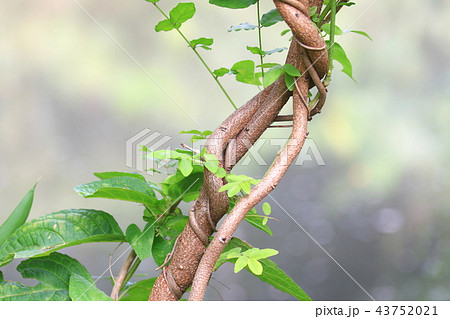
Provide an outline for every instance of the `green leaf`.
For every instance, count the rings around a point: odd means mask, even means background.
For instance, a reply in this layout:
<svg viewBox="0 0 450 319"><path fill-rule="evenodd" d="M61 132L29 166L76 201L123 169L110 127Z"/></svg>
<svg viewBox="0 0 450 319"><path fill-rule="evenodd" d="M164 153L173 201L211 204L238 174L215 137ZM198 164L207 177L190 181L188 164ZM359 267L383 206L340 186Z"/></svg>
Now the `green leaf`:
<svg viewBox="0 0 450 319"><path fill-rule="evenodd" d="M216 176L220 178L222 178L226 176L226 172L224 168L220 167L218 167L216 172L215 173Z"/></svg>
<svg viewBox="0 0 450 319"><path fill-rule="evenodd" d="M271 236L273 235L273 234L269 227L262 222L264 221L263 217L256 212L256 209L253 208L246 216L244 220L249 223L253 226L263 231Z"/></svg>
<svg viewBox="0 0 450 319"><path fill-rule="evenodd" d="M165 222L164 223L164 227L160 228L160 232L163 237L166 238L176 239L181 232L182 232L185 227L188 220L188 216L181 215L178 215L174 216L168 216Z"/></svg>
<svg viewBox="0 0 450 319"><path fill-rule="evenodd" d="M250 250L250 249L245 252L249 252L247 255L248 257L256 260L268 258L277 255L279 252L277 250L273 249L260 249Z"/></svg>
<svg viewBox="0 0 450 319"><path fill-rule="evenodd" d="M218 6L227 8L234 9L246 8L254 4L260 0L209 0L209 3Z"/></svg>
<svg viewBox="0 0 450 319"><path fill-rule="evenodd" d="M169 16L170 16L170 20L175 26L175 28L179 28L182 24L193 17L196 11L194 3L190 2L186 3L180 3L170 11Z"/></svg>
<svg viewBox="0 0 450 319"><path fill-rule="evenodd" d="M175 240L170 240L170 241L165 239L160 236L156 236L153 243L152 249L152 253L155 263L159 266L161 266L164 262L167 255L168 254L172 251Z"/></svg>
<svg viewBox="0 0 450 319"><path fill-rule="evenodd" d="M317 12L318 9L317 6L314 6L309 8L309 13L310 17L314 16Z"/></svg>
<svg viewBox="0 0 450 319"><path fill-rule="evenodd" d="M207 50L211 50L211 48L209 46L213 44L214 41L213 38L206 38L203 37L189 41L190 45L192 48L201 47Z"/></svg>
<svg viewBox="0 0 450 319"><path fill-rule="evenodd" d="M273 25L279 22L283 21L283 20L279 13L277 9L273 9L268 12L262 15L261 20L261 26L264 27L268 27Z"/></svg>
<svg viewBox="0 0 450 319"><path fill-rule="evenodd" d="M158 0L145 0L152 3L156 3L160 1Z"/></svg>
<svg viewBox="0 0 450 319"><path fill-rule="evenodd" d="M155 30L156 32L163 31L169 31L175 28L176 29L180 28L182 24L193 17L196 11L194 3L188 2L190 3L180 3L170 11L169 15L169 19L162 20L156 25Z"/></svg>
<svg viewBox="0 0 450 319"><path fill-rule="evenodd" d="M145 182L146 181L144 177L144 176L141 175L137 173L116 172L102 172L100 173L94 173L94 175L100 179L108 179L117 177L121 177L123 176L136 178L141 180Z"/></svg>
<svg viewBox="0 0 450 319"><path fill-rule="evenodd" d="M217 69L213 71L213 73L216 77L220 77L225 75L229 73L231 71L227 68L222 67L222 68Z"/></svg>
<svg viewBox="0 0 450 319"><path fill-rule="evenodd" d="M331 34L331 24L329 23L326 23L321 26L322 31L323 31L328 34ZM336 24L335 26L335 35L342 35L343 33L343 32Z"/></svg>
<svg viewBox="0 0 450 319"><path fill-rule="evenodd" d="M238 258L235 263L234 272L237 273L246 267L248 263L249 259L247 256L242 256Z"/></svg>
<svg viewBox="0 0 450 319"><path fill-rule="evenodd" d="M73 274L70 278L69 287L69 295L73 301L112 301L113 299L105 294L104 292L97 288L92 280L93 279L89 280L77 274Z"/></svg>
<svg viewBox="0 0 450 319"><path fill-rule="evenodd" d="M240 31L242 30L246 31L253 30L257 28L258 28L258 26L251 24L247 22L245 23L241 23L238 25L232 25L228 30L228 32L236 31Z"/></svg>
<svg viewBox="0 0 450 319"><path fill-rule="evenodd" d="M12 253L17 258L26 258L47 255L54 251L67 247L84 243L95 242L122 242L126 240L119 226L112 216L105 212L96 210L78 209L64 210L43 216L25 223L12 234L0 248L0 260L2 261L8 258Z"/></svg>
<svg viewBox="0 0 450 319"><path fill-rule="evenodd" d="M373 39L365 32L364 31L350 30L349 32L355 33L366 37L370 40L373 41Z"/></svg>
<svg viewBox="0 0 450 319"><path fill-rule="evenodd" d="M263 202L262 209L264 214L266 215L270 215L271 213L271 205L269 203L265 202L264 204Z"/></svg>
<svg viewBox="0 0 450 319"><path fill-rule="evenodd" d="M282 36L283 36L292 30L290 29L285 29L287 30L283 30L280 34Z"/></svg>
<svg viewBox="0 0 450 319"><path fill-rule="evenodd" d="M227 255L226 256L227 259L237 258L241 256L241 248L237 247L235 248L234 248L228 251Z"/></svg>
<svg viewBox="0 0 450 319"><path fill-rule="evenodd" d="M252 53L258 55L264 56L265 55L265 51L262 50L258 47L253 47L247 46L246 48Z"/></svg>
<svg viewBox="0 0 450 319"><path fill-rule="evenodd" d="M231 71L236 74L236 80L243 83L258 85L261 85L260 81L255 77L255 65L253 61L249 60L245 60L237 62L232 66Z"/></svg>
<svg viewBox="0 0 450 319"><path fill-rule="evenodd" d="M301 76L301 72L294 66L290 64L285 64L283 67L284 71L288 74L295 77L297 76Z"/></svg>
<svg viewBox="0 0 450 319"><path fill-rule="evenodd" d="M145 182L137 178L126 176L116 177L92 182L74 187L74 190L80 195L86 198L105 198L128 201L140 203L151 206L157 204L158 200L153 189Z"/></svg>
<svg viewBox="0 0 450 319"><path fill-rule="evenodd" d="M271 68L275 66L279 66L281 64L275 63L265 63L261 65L258 65L255 67L260 68L262 66L264 68Z"/></svg>
<svg viewBox="0 0 450 319"><path fill-rule="evenodd" d="M17 268L23 278L34 279L39 280L35 286L29 287L16 282L4 281L0 281L0 301L46 301L54 300L63 301L70 300L69 293L69 284L71 276L74 274L86 280L93 280L85 268L76 260L66 255L58 253L53 253L47 256L29 259L21 262Z"/></svg>
<svg viewBox="0 0 450 319"><path fill-rule="evenodd" d="M171 21L167 19L166 19L159 22L158 23L155 27L155 31L157 32L164 31L169 31L175 28L175 27Z"/></svg>
<svg viewBox="0 0 450 319"><path fill-rule="evenodd" d="M161 185L164 192L170 196L173 201L179 200L180 198L184 201L188 202L196 199L202 186L203 180L203 174L204 170L202 165L194 165L192 173L186 177L177 171L177 174L170 176L164 180Z"/></svg>
<svg viewBox="0 0 450 319"><path fill-rule="evenodd" d="M129 225L126 231L126 238L129 243L136 253L140 260L143 260L147 258L151 257L152 246L155 233L155 231L153 223L148 223L144 228L142 232L137 225L133 224Z"/></svg>
<svg viewBox="0 0 450 319"><path fill-rule="evenodd" d="M231 188L229 189L227 195L229 196L227 197L232 197L239 193L241 190L241 185L237 183L233 183Z"/></svg>
<svg viewBox="0 0 450 319"><path fill-rule="evenodd" d="M193 170L193 164L191 160L186 158L184 158L179 161L178 168L183 175L184 176L186 177L190 175Z"/></svg>
<svg viewBox="0 0 450 319"><path fill-rule="evenodd" d="M264 87L266 87L273 83L274 82L282 75L285 73L284 67L280 65L276 65L271 68L266 72L264 77L263 82Z"/></svg>
<svg viewBox="0 0 450 319"><path fill-rule="evenodd" d="M283 271L278 267L275 263L268 259L260 259L259 261L263 267L263 273L260 275L254 275L263 281L282 291L291 295L299 300L306 301L311 301L310 297ZM237 238L232 238L225 248L224 253L234 248L241 247L243 252L254 247L245 242ZM216 264L215 268L217 269L222 264L227 261L234 263L237 261L233 259L223 260L221 264Z"/></svg>
<svg viewBox="0 0 450 319"><path fill-rule="evenodd" d="M333 59L339 62L343 67L342 72L343 72L349 76L350 78L354 80L352 73L352 66L351 62L348 58L344 50L340 44L335 42L333 45L331 52L332 52L331 57ZM327 41L328 46L329 45L329 41Z"/></svg>
<svg viewBox="0 0 450 319"><path fill-rule="evenodd" d="M36 183L27 193L11 214L6 220L0 227L0 247L4 243L8 236L15 232L17 228L18 228L25 223L29 215L33 201Z"/></svg>
<svg viewBox="0 0 450 319"><path fill-rule="evenodd" d="M201 135L202 133L201 131L197 130L191 130L187 131L180 131L180 134L192 134Z"/></svg>
<svg viewBox="0 0 450 319"><path fill-rule="evenodd" d="M242 190L243 191L247 194L249 194L251 191L251 185L250 181L245 181L247 182L240 183L240 186Z"/></svg>
<svg viewBox="0 0 450 319"><path fill-rule="evenodd" d="M286 87L287 87L289 91L293 91L293 90L295 87L295 78L292 76L288 74L285 74L285 78L284 76Z"/></svg>
<svg viewBox="0 0 450 319"><path fill-rule="evenodd" d="M138 282L129 287L126 291L125 296L119 298L120 301L148 301L150 294L157 277L153 277L155 278L146 279Z"/></svg>
<svg viewBox="0 0 450 319"><path fill-rule="evenodd" d="M249 258L248 261L248 265L249 269L253 274L258 275L262 275L263 271L263 267L259 261L255 259L251 258Z"/></svg>

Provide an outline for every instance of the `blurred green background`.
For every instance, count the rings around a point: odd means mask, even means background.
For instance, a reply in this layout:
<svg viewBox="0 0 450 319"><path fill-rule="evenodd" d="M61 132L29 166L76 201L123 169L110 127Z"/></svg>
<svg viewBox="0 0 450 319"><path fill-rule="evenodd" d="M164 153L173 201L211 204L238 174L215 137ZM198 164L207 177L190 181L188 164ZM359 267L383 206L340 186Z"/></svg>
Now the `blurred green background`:
<svg viewBox="0 0 450 319"><path fill-rule="evenodd" d="M309 136L318 147L326 165L318 167L313 160L291 168L272 196L329 254L377 300L445 300L450 298L450 219L448 215L450 204L450 108L447 104L450 100L450 37L447 32L450 2L442 0L420 1L387 1L359 0L357 5L341 11L337 23L343 29L365 30L374 41L349 33L339 39L353 63L355 83L336 68L324 112L311 122ZM140 206L130 203L81 198L72 190L73 186L94 180L93 171L134 171L125 165L125 141L146 127L173 137L167 145L175 147L190 138L177 132L192 129L214 129L233 109L199 62L175 32L156 33L153 26L162 18L151 4L143 0L127 1L78 1L124 49L190 113L195 122L166 94L145 73L73 0L29 1L17 0L0 3L1 46L0 52L0 224L40 176L31 218L67 208L95 208L111 212L123 228L133 222L142 225ZM272 238L245 224L236 234L257 247L278 249L280 254L272 258L316 300L368 300L369 296L270 198L276 220L269 223L275 234ZM181 28L189 38L214 37L213 51L200 51L212 68L229 67L237 60L257 59L246 50L246 45L257 46L257 31L226 32L230 25L245 22L256 23L255 7L231 11L196 0L197 14ZM285 300L292 299L245 273L234 274L229 264L213 275L207 298L229 300ZM62 251L81 261L93 275L100 276L108 266L108 258L116 244L89 244ZM227 76L222 82L238 105L242 104L258 91L256 87L239 83ZM287 27L281 23L263 32L264 49L287 46L288 36L278 36ZM268 167L253 163L248 167L238 167L237 171L259 178ZM21 280L15 269L17 260L2 269L7 280ZM137 274L156 275L154 263L145 260ZM266 138L285 137L290 131L281 128L264 134ZM272 146L262 147L264 159L269 163L275 155ZM270 55L266 62L283 62L285 53ZM97 285L109 293L111 288L106 279L100 279ZM177 2L162 0L160 6L169 11ZM273 8L272 1L262 1L263 13ZM112 268L116 275L123 257ZM114 257L119 257L126 247L121 247Z"/></svg>

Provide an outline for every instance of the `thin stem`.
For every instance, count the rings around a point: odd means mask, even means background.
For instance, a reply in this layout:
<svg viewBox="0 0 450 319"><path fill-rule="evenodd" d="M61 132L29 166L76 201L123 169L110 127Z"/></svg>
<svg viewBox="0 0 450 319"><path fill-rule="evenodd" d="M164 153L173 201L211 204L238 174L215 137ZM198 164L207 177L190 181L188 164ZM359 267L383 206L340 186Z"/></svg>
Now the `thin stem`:
<svg viewBox="0 0 450 319"><path fill-rule="evenodd" d="M262 78L264 78L264 69L263 65L264 63L263 56L261 53L263 51L262 46L262 38L261 25L260 6L260 1L258 1L257 4L257 11L258 29L258 39L260 52L260 58L261 70Z"/></svg>
<svg viewBox="0 0 450 319"><path fill-rule="evenodd" d="M111 297L116 301L117 301L119 296L119 292L121 291L123 286L125 282L124 279L125 279L132 264L136 257L136 254L134 250L131 250L131 251L121 269L117 278L116 278L114 286L111 293Z"/></svg>
<svg viewBox="0 0 450 319"><path fill-rule="evenodd" d="M330 13L330 29L329 46L328 50L329 60L329 66L328 71L326 77L324 81L324 85L326 88L329 84L331 80L332 71L334 66L333 65L333 48L335 40L336 20L336 12L337 14L336 6L336 2L337 1L333 0L328 4L331 4Z"/></svg>
<svg viewBox="0 0 450 319"><path fill-rule="evenodd" d="M131 278L134 274L139 266L141 262L141 259L137 257L135 261L129 270L127 274L127 275L124 280L124 284L126 285L126 284Z"/></svg>
<svg viewBox="0 0 450 319"><path fill-rule="evenodd" d="M191 46L190 42L186 37L180 30L179 28L175 28L179 34L193 51L198 58L213 78L235 110L237 107L231 98L226 90L215 75L214 75L212 71L208 65L198 52L195 47ZM154 5L158 10L166 19L170 21L170 19L160 7L155 3L153 3Z"/></svg>

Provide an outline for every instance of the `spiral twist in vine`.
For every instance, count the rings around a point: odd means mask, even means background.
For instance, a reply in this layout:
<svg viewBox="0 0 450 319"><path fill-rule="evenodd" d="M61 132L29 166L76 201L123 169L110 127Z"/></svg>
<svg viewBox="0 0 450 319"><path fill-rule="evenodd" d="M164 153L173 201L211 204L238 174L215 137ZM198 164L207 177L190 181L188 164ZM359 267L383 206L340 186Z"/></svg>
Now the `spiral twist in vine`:
<svg viewBox="0 0 450 319"><path fill-rule="evenodd" d="M166 261L170 261L156 281L149 300L178 300L194 280L189 300L201 300L215 263L240 222L250 210L274 189L288 168L300 151L307 134L307 122L311 117L320 112L325 102L327 92L322 80L327 73L329 64L326 44L309 16L309 8L315 6L321 8L324 0L274 0L277 9L294 34L285 62L297 67L302 75L296 79L293 92L287 90L283 76L255 96L229 116L209 137L205 146L207 152L216 156L220 166L229 173L234 166L272 123L282 121L292 121L292 132L287 143L261 181L250 193L239 200L222 225L211 243L209 239L215 229L217 223L229 210L229 200L226 192L218 192L226 182L225 178L220 178L205 169L203 185L199 197L192 206L189 213L189 221L174 245L174 249ZM278 116L279 113L291 96L293 96L293 116ZM320 94L317 105L308 105L308 90L315 86Z"/></svg>

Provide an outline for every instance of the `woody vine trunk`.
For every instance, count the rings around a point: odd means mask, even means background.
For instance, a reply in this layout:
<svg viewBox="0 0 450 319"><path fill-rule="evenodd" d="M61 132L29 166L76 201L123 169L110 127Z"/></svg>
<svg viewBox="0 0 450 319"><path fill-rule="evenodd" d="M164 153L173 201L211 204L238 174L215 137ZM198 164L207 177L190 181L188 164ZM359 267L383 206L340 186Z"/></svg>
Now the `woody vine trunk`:
<svg viewBox="0 0 450 319"><path fill-rule="evenodd" d="M256 205L274 189L300 151L307 134L307 122L311 116L320 112L325 100L326 90L321 81L328 70L328 56L325 43L309 16L309 8L314 6L321 8L324 0L273 0L282 17L292 31L293 35L286 61L299 69L302 75L296 79L293 92L288 90L283 76L255 96L229 116L209 137L205 146L208 153L215 155L219 161L219 165L229 173L233 167L247 152L249 148L277 118L278 114L293 94L293 129L288 141L271 166L260 183L246 196L239 201L227 217L211 244L208 240L215 230L216 223L228 212L229 202L226 192L217 192L226 182L225 178L219 178L205 169L203 185L199 197L192 206L189 213L189 221L176 242L170 263L164 267L162 272L154 284L149 300L178 300L195 279L189 300L202 300L215 262L230 239L234 231L250 209ZM308 90L316 85L321 96L318 104L310 106L308 102Z"/></svg>

